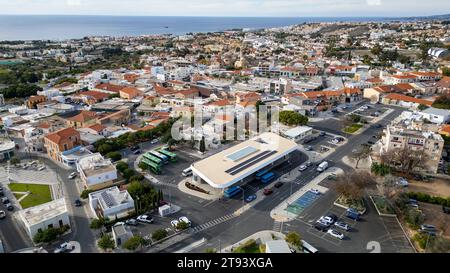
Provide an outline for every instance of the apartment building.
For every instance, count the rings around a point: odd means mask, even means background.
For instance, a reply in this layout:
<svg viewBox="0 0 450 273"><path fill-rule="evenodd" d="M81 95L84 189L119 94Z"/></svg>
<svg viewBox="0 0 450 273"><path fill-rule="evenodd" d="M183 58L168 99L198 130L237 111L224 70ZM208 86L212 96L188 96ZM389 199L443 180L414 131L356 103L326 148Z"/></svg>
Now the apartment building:
<svg viewBox="0 0 450 273"><path fill-rule="evenodd" d="M61 163L65 163L62 156L63 152L69 151L81 145L81 140L79 132L73 128L66 128L47 135L44 138L44 146L46 150L49 157L54 160Z"/></svg>
<svg viewBox="0 0 450 273"><path fill-rule="evenodd" d="M92 190L100 189L111 186L117 178L117 171L115 167L109 159L105 159L100 153L96 153L84 157L78 160L76 164L81 179L85 185L85 188Z"/></svg>
<svg viewBox="0 0 450 273"><path fill-rule="evenodd" d="M428 158L427 159L424 167L428 172L437 173L439 163L444 146L444 141L441 135L430 131L423 131L410 129L403 124L397 124L395 125L389 125L384 131L384 135L381 141L381 154L391 151L394 149L401 149L407 147L414 151L423 151Z"/></svg>

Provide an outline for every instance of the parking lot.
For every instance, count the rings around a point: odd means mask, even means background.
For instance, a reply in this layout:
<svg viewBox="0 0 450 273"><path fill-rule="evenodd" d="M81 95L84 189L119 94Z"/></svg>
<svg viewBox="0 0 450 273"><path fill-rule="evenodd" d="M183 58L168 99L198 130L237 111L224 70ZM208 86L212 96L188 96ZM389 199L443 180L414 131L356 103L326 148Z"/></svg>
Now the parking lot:
<svg viewBox="0 0 450 273"><path fill-rule="evenodd" d="M309 140L304 141L304 146L307 151L313 151L317 152L321 154L324 154L328 152L332 149L335 149L345 143L342 136L329 133L330 132L325 132L326 134L322 136L319 135L319 133L315 134L313 138L309 138ZM342 141L333 143L333 140L337 138L335 137L341 138Z"/></svg>
<svg viewBox="0 0 450 273"><path fill-rule="evenodd" d="M346 209L334 205L337 196L332 187L334 180L326 179L318 185L332 189L320 197L320 202L313 202L301 212L295 220L284 225L283 232L285 233L292 230L299 232L306 241L312 244L321 251L330 252L361 252L366 253L372 251L371 245L379 243L382 253L414 252L408 241L399 224L395 218L379 216L370 200L364 200L367 208L366 212L358 222L345 217ZM345 235L342 240L332 236L326 232L320 231L313 227L315 223L320 217L332 214L337 216L339 221L345 222L350 228L349 232L334 226L330 227Z"/></svg>

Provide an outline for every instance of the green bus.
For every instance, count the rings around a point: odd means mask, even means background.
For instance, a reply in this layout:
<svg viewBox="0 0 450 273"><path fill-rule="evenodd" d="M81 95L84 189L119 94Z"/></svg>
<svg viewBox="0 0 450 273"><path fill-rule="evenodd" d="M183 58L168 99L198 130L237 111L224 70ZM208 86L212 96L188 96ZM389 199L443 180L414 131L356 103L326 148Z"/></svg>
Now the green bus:
<svg viewBox="0 0 450 273"><path fill-rule="evenodd" d="M171 162L176 162L177 160L177 155L174 153L168 151L164 149L162 149L158 151L160 153L167 156L167 158L168 156Z"/></svg>
<svg viewBox="0 0 450 273"><path fill-rule="evenodd" d="M149 153L146 153L142 156L146 159L154 163L160 167L162 167L163 163L164 162L160 159L154 156Z"/></svg>
<svg viewBox="0 0 450 273"><path fill-rule="evenodd" d="M149 160L144 158L144 159L141 161L149 167L150 171L151 171L155 174L161 174L161 167L153 162Z"/></svg>

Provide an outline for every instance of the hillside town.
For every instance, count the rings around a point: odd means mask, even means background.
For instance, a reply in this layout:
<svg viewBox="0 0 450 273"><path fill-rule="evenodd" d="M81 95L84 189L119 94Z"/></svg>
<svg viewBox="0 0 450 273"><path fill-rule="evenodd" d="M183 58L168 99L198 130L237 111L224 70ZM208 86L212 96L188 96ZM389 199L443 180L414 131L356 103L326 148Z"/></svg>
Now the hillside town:
<svg viewBox="0 0 450 273"><path fill-rule="evenodd" d="M91 37L60 41L0 41L0 121L1 125L0 164L0 249L4 252L242 252L253 250L257 252L368 252L367 242L377 241L384 253L450 252L450 24L444 20L411 21L307 23L279 28L255 30L241 29L210 33L190 33L183 35L151 35L132 37ZM181 120L193 122L199 120L198 126L181 127L182 140L173 136L174 125ZM266 125L249 126L250 120L264 120L257 111L263 108L271 109ZM239 119L243 120L243 138L235 138Z"/></svg>

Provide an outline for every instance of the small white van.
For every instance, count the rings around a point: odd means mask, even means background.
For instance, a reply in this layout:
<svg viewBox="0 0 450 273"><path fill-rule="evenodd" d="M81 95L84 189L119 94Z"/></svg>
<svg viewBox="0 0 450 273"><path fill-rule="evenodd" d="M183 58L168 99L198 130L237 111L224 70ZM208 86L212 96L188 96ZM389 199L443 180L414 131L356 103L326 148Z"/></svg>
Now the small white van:
<svg viewBox="0 0 450 273"><path fill-rule="evenodd" d="M185 177L191 176L193 173L192 174L192 170L190 167L188 168L184 170L183 169L182 175Z"/></svg>

